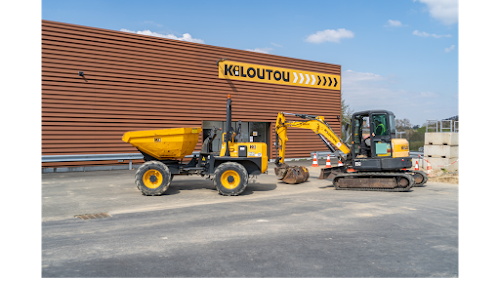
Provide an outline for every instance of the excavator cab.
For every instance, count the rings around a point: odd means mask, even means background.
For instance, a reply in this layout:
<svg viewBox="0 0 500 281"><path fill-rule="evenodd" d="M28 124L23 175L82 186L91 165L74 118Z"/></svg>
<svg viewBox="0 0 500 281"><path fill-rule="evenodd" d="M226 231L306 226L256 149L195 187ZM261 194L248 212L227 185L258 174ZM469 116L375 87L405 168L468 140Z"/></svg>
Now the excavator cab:
<svg viewBox="0 0 500 281"><path fill-rule="evenodd" d="M353 130L353 141L354 147L353 154L353 158L389 157L393 156L392 155L391 139L395 137L394 116L392 112L384 110L379 110L375 111L367 111L355 113L352 118Z"/></svg>
<svg viewBox="0 0 500 281"><path fill-rule="evenodd" d="M353 146L351 158L354 169L360 171L380 171L407 168L411 167L411 160L409 157L409 151L408 142L404 139L395 139L396 132L395 127L395 116L391 111L383 110L370 110L354 113L352 119L352 134L353 138L352 142Z"/></svg>

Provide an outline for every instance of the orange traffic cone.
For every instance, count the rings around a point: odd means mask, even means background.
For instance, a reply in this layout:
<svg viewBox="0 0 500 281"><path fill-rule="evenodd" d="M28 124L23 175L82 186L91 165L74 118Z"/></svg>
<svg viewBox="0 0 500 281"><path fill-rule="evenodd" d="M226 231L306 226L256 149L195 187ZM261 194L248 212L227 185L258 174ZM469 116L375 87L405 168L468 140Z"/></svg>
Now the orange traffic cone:
<svg viewBox="0 0 500 281"><path fill-rule="evenodd" d="M319 167L316 154L315 152L314 155L312 167Z"/></svg>
<svg viewBox="0 0 500 281"><path fill-rule="evenodd" d="M429 161L427 161L427 174L429 177L430 172L432 169L432 167Z"/></svg>
<svg viewBox="0 0 500 281"><path fill-rule="evenodd" d="M331 166L330 157L328 153L327 157L326 166L324 167L329 168L333 167Z"/></svg>
<svg viewBox="0 0 500 281"><path fill-rule="evenodd" d="M415 169L413 170L419 170L418 161L416 161Z"/></svg>
<svg viewBox="0 0 500 281"><path fill-rule="evenodd" d="M339 158L338 167L343 166L343 164Z"/></svg>

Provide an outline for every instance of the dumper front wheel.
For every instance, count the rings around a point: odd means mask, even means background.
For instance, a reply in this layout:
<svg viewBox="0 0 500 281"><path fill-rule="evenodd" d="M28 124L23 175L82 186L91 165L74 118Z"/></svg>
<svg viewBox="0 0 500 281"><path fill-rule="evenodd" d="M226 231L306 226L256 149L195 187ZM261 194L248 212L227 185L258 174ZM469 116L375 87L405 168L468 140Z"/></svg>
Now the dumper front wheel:
<svg viewBox="0 0 500 281"><path fill-rule="evenodd" d="M221 195L230 196L235 196L241 194L245 189L248 183L248 174L244 166L238 163L234 162L227 162L218 166L215 171L214 176L214 185Z"/></svg>
<svg viewBox="0 0 500 281"><path fill-rule="evenodd" d="M135 177L136 179L135 181L138 189L145 195L150 195L157 196L161 195L166 192L171 182L171 174L169 170L168 166L158 161L148 161L139 167Z"/></svg>

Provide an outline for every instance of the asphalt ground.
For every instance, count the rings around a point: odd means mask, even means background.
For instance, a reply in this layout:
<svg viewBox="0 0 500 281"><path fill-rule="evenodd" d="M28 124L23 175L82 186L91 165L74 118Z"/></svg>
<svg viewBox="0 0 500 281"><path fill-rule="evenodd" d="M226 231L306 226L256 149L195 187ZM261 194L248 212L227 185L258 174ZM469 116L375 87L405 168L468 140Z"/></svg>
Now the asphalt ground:
<svg viewBox="0 0 500 281"><path fill-rule="evenodd" d="M310 168L311 177L306 183L290 185L278 181L272 172L274 165L270 163L269 173L250 180L247 189L240 196L228 197L219 195L210 180L197 176L176 176L166 194L162 196L143 196L134 183L135 171L107 171L42 174L42 277L458 277L458 185L428 182L426 186L412 188L410 192L379 192L335 190L330 181L318 179L320 168ZM110 217L83 220L74 216L107 212ZM310 160L299 164L311 165Z"/></svg>

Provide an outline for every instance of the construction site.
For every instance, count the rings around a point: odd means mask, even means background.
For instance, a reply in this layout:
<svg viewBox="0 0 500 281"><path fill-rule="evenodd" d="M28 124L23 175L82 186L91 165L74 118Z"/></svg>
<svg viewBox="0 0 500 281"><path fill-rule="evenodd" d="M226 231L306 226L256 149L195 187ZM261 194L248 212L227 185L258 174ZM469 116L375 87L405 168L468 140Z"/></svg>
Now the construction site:
<svg viewBox="0 0 500 281"><path fill-rule="evenodd" d="M346 124L341 123L342 65L318 62L104 29L43 20L42 25L42 242L42 277L458 277L458 215L459 129L457 120L428 120L422 150L410 151L409 141L396 130L396 116L390 108L369 108L354 112Z"/></svg>

